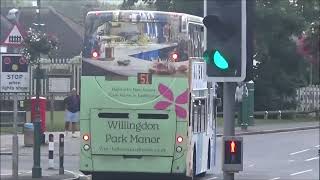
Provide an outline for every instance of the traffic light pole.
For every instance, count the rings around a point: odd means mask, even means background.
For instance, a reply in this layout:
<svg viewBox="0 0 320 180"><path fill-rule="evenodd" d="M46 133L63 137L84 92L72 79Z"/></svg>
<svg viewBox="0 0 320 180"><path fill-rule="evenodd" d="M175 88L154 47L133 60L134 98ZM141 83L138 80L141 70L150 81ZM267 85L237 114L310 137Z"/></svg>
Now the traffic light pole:
<svg viewBox="0 0 320 180"><path fill-rule="evenodd" d="M41 152L40 143L40 123L41 125L40 112L39 106L40 86L40 53L39 53L37 66L36 71L36 101L35 110L36 116L35 114L35 119L33 119L34 129L34 137L33 156L33 161L32 174L32 178L41 178L42 176L42 171L40 163L40 150ZM38 31L40 31L40 0L37 0L37 15Z"/></svg>
<svg viewBox="0 0 320 180"><path fill-rule="evenodd" d="M223 109L224 129L224 136L234 136L235 134L235 97L236 83L232 82L224 82L223 85ZM226 180L234 180L234 173L232 172L223 171L223 179Z"/></svg>

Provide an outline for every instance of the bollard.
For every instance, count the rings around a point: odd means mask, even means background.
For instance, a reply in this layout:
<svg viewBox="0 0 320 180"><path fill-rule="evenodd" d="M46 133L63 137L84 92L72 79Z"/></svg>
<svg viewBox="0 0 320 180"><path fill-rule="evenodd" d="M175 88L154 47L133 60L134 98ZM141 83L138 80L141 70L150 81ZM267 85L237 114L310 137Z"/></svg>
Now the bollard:
<svg viewBox="0 0 320 180"><path fill-rule="evenodd" d="M281 110L278 111L279 113L278 119L281 120L282 117L280 116L282 116L281 111Z"/></svg>
<svg viewBox="0 0 320 180"><path fill-rule="evenodd" d="M60 134L59 137L59 174L64 174L64 167L63 165L64 161L63 163L64 159L64 134Z"/></svg>
<svg viewBox="0 0 320 180"><path fill-rule="evenodd" d="M266 121L268 118L268 111L265 111L264 118Z"/></svg>
<svg viewBox="0 0 320 180"><path fill-rule="evenodd" d="M49 160L49 169L54 169L54 157L53 159L54 151L54 136L53 134L49 134L49 148L48 146L49 155L48 153L49 158L48 156Z"/></svg>

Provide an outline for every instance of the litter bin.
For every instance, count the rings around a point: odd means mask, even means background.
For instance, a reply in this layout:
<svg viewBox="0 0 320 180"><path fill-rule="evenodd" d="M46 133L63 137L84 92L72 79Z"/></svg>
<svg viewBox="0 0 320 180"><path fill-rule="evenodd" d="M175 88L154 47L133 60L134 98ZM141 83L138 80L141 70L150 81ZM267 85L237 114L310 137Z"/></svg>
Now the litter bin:
<svg viewBox="0 0 320 180"><path fill-rule="evenodd" d="M33 146L34 142L34 128L33 123L25 123L24 126L24 145L28 147Z"/></svg>

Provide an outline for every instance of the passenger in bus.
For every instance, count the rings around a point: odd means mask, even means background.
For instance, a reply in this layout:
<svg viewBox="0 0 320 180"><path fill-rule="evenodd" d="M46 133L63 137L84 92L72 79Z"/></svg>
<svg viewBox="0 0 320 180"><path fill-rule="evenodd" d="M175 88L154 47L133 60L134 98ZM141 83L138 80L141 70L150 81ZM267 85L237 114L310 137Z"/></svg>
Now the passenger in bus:
<svg viewBox="0 0 320 180"><path fill-rule="evenodd" d="M75 134L76 127L76 123L79 122L80 101L80 98L78 94L77 93L76 88L73 88L71 91L71 95L67 97L64 99L65 109L65 131L67 136L68 132L69 130L70 132L70 124L71 122L72 137L76 138L77 137Z"/></svg>

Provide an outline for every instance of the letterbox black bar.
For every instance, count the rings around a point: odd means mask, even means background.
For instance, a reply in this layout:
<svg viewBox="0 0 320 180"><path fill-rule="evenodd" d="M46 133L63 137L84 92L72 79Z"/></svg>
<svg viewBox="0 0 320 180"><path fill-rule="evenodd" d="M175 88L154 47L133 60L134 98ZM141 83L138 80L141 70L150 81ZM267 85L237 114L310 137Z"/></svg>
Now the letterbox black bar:
<svg viewBox="0 0 320 180"><path fill-rule="evenodd" d="M128 120L129 116L129 113L99 113L98 116L100 118L127 118Z"/></svg>
<svg viewBox="0 0 320 180"><path fill-rule="evenodd" d="M169 118L168 114L155 114L139 113L138 115L138 119L167 119Z"/></svg>

